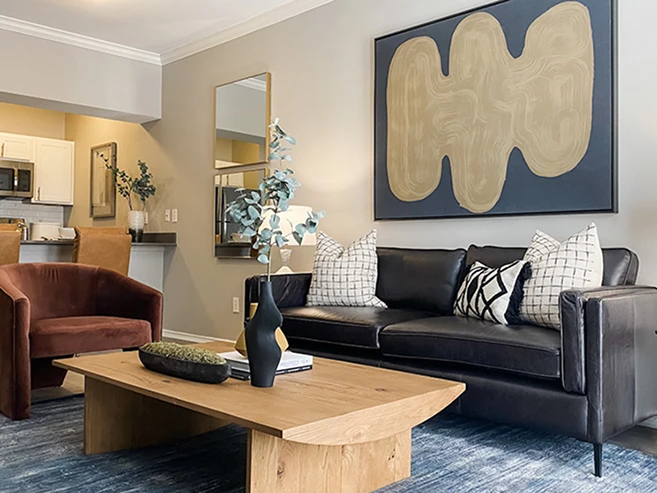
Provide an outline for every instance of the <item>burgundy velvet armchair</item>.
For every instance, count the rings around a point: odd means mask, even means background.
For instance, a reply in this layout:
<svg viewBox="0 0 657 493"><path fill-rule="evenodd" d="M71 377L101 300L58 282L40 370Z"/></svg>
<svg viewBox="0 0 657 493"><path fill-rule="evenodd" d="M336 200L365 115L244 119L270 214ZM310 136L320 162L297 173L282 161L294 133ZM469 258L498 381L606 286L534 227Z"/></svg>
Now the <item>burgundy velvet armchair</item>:
<svg viewBox="0 0 657 493"><path fill-rule="evenodd" d="M38 264L15 264L0 267L0 412L11 419L24 419L30 417L30 390L39 388L61 386L67 371L52 366L52 360L81 353L119 349L132 349L161 338L163 297L161 293L121 274L94 266L68 263L42 263Z"/></svg>

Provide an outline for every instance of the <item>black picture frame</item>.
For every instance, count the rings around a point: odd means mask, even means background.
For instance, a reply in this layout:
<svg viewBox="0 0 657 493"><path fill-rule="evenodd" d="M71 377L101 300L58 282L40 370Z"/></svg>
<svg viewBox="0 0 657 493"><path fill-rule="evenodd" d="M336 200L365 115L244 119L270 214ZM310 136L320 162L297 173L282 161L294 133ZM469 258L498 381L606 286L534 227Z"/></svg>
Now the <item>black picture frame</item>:
<svg viewBox="0 0 657 493"><path fill-rule="evenodd" d="M400 200L392 201L387 175L387 108L385 100L390 54L382 56L381 45L394 39L398 46L418 33L426 34L428 30L446 22L458 23L464 18L478 12L493 12L501 7L512 8L516 6L538 12L535 18L539 18L541 10L563 3L568 0L500 0L489 4L378 37L374 41L375 60L374 105L374 221L401 220L505 217L514 216L531 216L577 214L618 214L618 167L617 24L617 0L579 0L583 4L592 10L600 23L597 9L604 10L605 26L593 25L595 39L594 44L596 61L595 92L599 79L597 68L598 52L603 51L609 56L605 60L605 65L608 69L603 83L608 85L608 90L601 91L608 97L603 129L609 136L607 149L603 149L608 158L604 170L608 186L603 190L599 190L601 206L585 207L551 208L528 210L520 206L501 210L496 206L488 212L474 213L463 209L456 211L452 205L449 210L443 210L431 203L431 197L420 201L420 206L410 207ZM525 162L519 148L512 151L518 154L513 158ZM594 96L594 120L599 111ZM446 157L442 164L444 170L450 166ZM600 50L597 43L607 43L605 50ZM503 25L505 36L509 34L507 26ZM588 155L595 143L591 139ZM505 184L502 194L509 194ZM452 194L453 203L459 205ZM433 194L443 191L436 189ZM593 94L600 99L601 94Z"/></svg>

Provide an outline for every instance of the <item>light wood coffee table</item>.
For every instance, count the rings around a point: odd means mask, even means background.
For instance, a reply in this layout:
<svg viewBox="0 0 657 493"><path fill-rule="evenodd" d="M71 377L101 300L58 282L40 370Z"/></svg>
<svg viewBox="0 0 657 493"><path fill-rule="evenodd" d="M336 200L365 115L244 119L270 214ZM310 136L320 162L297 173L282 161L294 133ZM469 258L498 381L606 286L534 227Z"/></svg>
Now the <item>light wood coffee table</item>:
<svg viewBox="0 0 657 493"><path fill-rule="evenodd" d="M56 361L55 366L85 375L84 452L90 454L143 447L176 440L210 431L230 423L248 428L247 474L247 493L299 492L354 493L369 492L411 476L411 429L440 412L465 390L465 384L400 372L317 358L311 371L278 376L272 389L256 389L247 382L231 379L220 385L210 385L185 381L148 371L140 363L136 352L88 356ZM228 343L218 342L198 346L223 353L232 349Z"/></svg>

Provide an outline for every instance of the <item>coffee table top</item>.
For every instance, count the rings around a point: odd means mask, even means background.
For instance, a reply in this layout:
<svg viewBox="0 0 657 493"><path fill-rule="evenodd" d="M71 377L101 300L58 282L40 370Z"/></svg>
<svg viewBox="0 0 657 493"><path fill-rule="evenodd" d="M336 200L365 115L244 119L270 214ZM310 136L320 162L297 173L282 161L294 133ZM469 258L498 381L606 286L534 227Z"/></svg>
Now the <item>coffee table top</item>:
<svg viewBox="0 0 657 493"><path fill-rule="evenodd" d="M313 370L277 376L273 388L263 389L252 387L249 382L231 379L219 385L202 384L179 379L146 370L139 361L138 352L122 352L80 357L54 361L56 366L138 393L294 442L322 445L338 445L369 442L389 437L422 423L442 410L457 398L466 389L463 383L314 357ZM203 348L219 352L232 351L232 345L223 341L197 345Z"/></svg>

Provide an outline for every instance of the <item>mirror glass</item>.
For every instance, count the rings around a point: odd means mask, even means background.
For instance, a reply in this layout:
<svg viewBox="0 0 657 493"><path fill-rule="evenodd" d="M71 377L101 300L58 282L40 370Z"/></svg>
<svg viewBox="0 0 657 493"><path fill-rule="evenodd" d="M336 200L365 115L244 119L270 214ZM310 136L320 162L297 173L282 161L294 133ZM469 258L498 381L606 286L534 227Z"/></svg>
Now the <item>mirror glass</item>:
<svg viewBox="0 0 657 493"><path fill-rule="evenodd" d="M270 73L262 74L219 86L215 89L215 141L214 148L215 168L266 163L268 154L268 144L269 136L268 127L270 119Z"/></svg>
<svg viewBox="0 0 657 493"><path fill-rule="evenodd" d="M239 196L237 190L241 188L258 191L260 183L268 174L268 169L257 169L246 171L223 174L215 176L214 186L215 190L215 240L214 251L215 257L244 258L253 258L257 257L257 252L251 248L251 243L249 238L238 233L239 225L235 223L227 212L227 207Z"/></svg>

